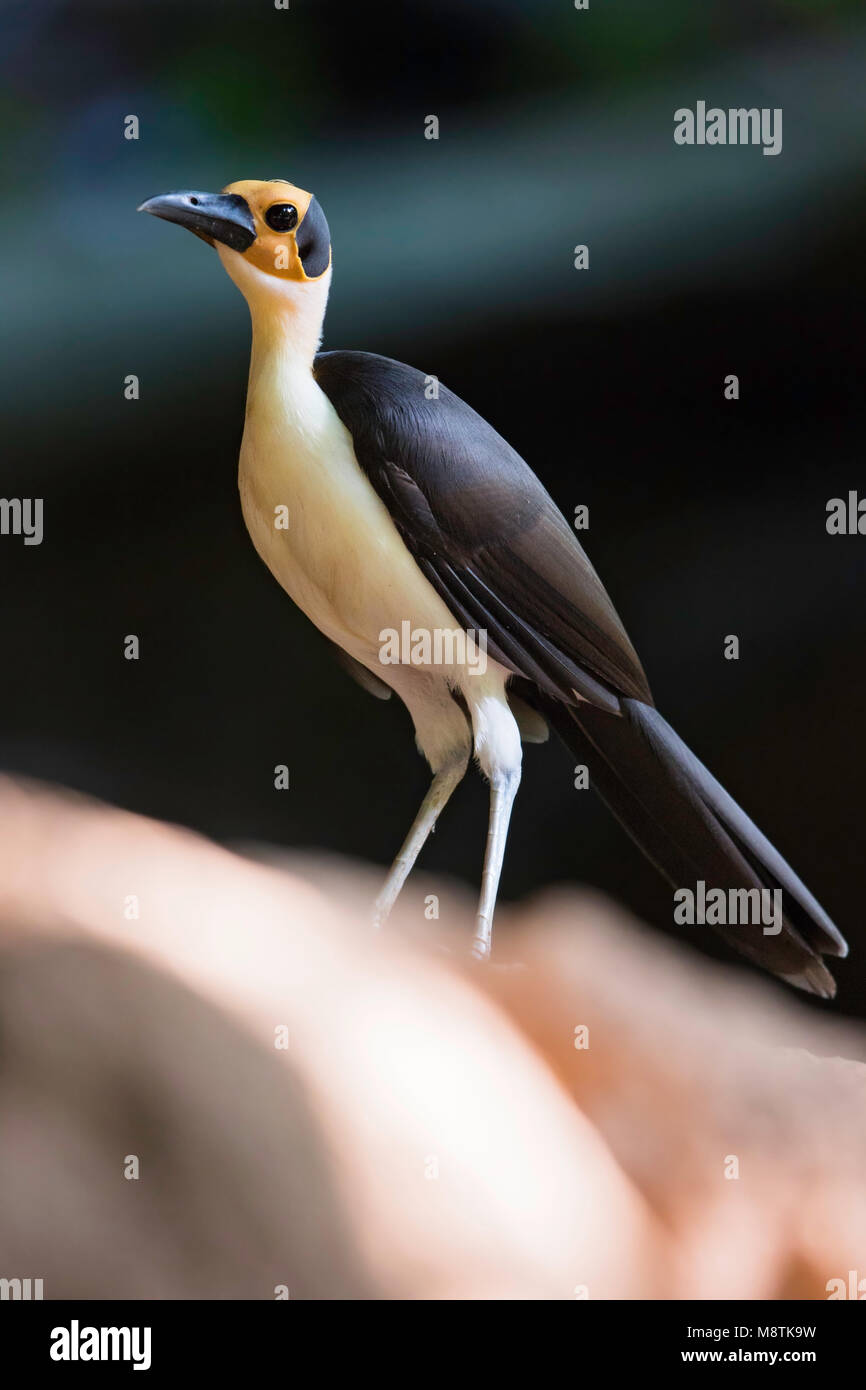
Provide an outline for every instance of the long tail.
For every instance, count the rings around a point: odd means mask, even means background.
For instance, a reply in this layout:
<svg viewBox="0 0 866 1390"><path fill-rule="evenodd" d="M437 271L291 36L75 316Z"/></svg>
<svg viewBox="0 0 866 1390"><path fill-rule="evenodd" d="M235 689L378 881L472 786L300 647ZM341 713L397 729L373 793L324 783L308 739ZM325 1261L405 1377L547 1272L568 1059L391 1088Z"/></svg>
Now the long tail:
<svg viewBox="0 0 866 1390"><path fill-rule="evenodd" d="M765 934L763 925L740 922L717 928L731 945L760 965L795 986L829 999L835 994L835 982L821 956L846 956L847 944L823 909L781 856L654 708L633 699L622 699L622 716L614 716L584 703L574 707L544 702L544 713L574 755L589 768L590 782L634 840L675 888L694 889L700 879L709 889L781 889L782 921L778 934Z"/></svg>

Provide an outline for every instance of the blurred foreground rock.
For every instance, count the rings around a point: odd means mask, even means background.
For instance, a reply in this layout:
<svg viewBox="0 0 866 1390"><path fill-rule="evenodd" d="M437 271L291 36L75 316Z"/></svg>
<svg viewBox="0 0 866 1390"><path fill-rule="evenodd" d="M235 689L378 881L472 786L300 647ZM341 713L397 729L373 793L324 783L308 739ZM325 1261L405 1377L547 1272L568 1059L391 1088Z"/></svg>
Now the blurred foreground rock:
<svg viewBox="0 0 866 1390"><path fill-rule="evenodd" d="M375 939L367 926L375 876L359 866L293 859L291 869L253 862L179 830L44 788L5 781L0 790L0 1278L44 1278L46 1297L164 1297L455 1298L827 1298L827 1282L866 1269L866 1035L739 971L694 958L586 893L546 895L501 918L498 938L516 969L473 967L464 958L472 907L459 892L442 896L439 921L425 920L423 878L407 889L392 930Z"/></svg>

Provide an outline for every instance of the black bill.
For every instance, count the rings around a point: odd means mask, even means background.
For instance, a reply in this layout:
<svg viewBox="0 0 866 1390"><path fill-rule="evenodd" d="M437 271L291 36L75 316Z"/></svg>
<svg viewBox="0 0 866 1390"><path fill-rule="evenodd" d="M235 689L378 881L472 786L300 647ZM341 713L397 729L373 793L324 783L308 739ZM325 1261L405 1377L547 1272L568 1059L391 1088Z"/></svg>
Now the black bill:
<svg viewBox="0 0 866 1390"><path fill-rule="evenodd" d="M245 252L256 239L255 223L249 206L244 198L236 194L215 194L191 191L168 193L151 198L140 205L138 210L181 225L211 244L217 241L239 252Z"/></svg>

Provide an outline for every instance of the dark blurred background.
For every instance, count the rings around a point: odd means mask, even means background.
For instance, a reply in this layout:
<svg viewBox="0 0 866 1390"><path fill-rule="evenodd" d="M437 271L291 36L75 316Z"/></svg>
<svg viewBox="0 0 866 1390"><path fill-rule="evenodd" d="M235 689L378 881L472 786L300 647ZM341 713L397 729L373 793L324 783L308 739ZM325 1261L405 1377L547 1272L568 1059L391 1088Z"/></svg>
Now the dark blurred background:
<svg viewBox="0 0 866 1390"><path fill-rule="evenodd" d="M862 924L866 538L826 535L826 500L866 486L862 437L866 17L858 3L827 0L594 0L586 13L561 0L415 0L404 4L295 0L282 12L268 0L5 3L2 23L2 209L0 272L4 327L2 495L45 498L44 544L2 537L2 766L82 789L135 810L185 823L221 840L323 848L386 864L398 847L428 781L404 709L361 693L259 562L245 534L235 489L248 357L248 310L209 249L192 237L134 214L140 200L171 188L217 189L235 178L284 176L317 193L332 226L335 272L324 346L377 350L439 375L521 450L567 514L589 505L588 549L634 639L663 712L791 860L850 938L853 959L839 970L841 1007L866 1014L866 936ZM527 750L503 883L506 898L564 878L595 884L670 931L671 893L591 793L573 790L570 758L556 743ZM677 148L673 111L702 99L715 106L783 107L783 153L772 159L756 148ZM455 797L421 863L477 885L486 827L486 788L473 774ZM290 765L291 791L273 789L274 764ZM123 637L140 635L141 660L124 660ZM740 376L740 401L722 399L726 374ZM572 268L577 243L590 245L590 271ZM125 374L140 376L141 400L124 400ZM741 637L740 661L723 659L725 635ZM140 140L123 139L126 115L139 116ZM440 140L424 139L426 115L439 116Z"/></svg>

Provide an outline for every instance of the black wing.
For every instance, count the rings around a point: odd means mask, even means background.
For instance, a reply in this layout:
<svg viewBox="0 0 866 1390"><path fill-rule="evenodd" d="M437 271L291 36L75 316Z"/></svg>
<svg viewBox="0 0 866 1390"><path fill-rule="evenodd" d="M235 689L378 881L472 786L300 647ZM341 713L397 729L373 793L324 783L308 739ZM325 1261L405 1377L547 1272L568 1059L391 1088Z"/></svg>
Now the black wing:
<svg viewBox="0 0 866 1390"><path fill-rule="evenodd" d="M488 651L504 666L560 700L574 705L578 696L610 712L618 712L620 695L653 703L643 669L612 604L573 531L523 459L479 415L440 383L437 398L429 398L428 379L418 370L377 355L349 351L318 354L315 364L315 377L352 436L357 459L390 512L408 549L459 622L487 634Z"/></svg>

